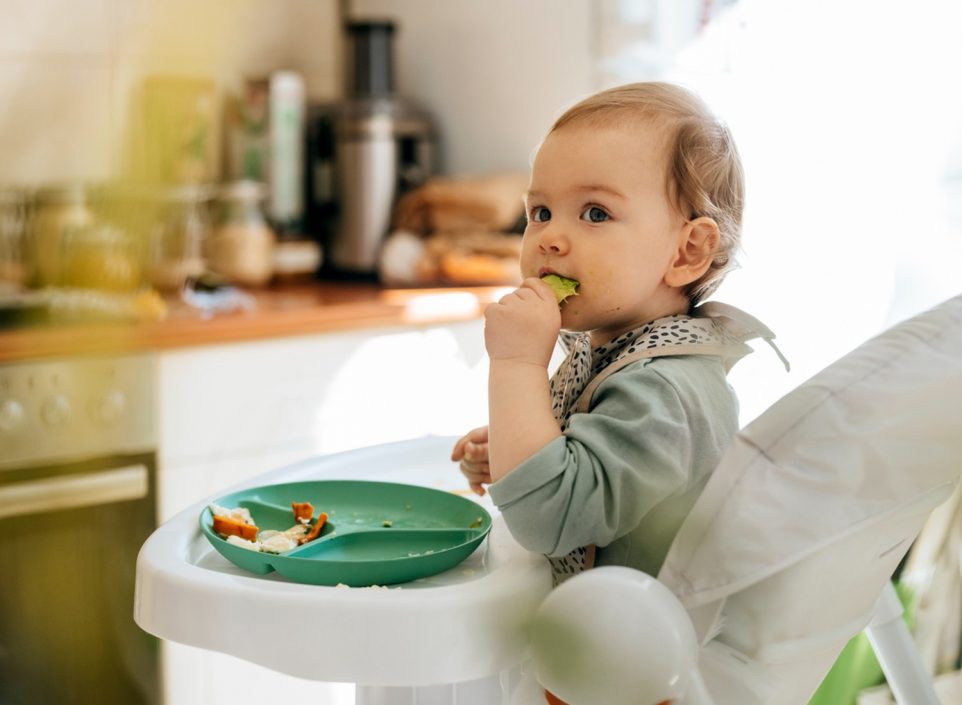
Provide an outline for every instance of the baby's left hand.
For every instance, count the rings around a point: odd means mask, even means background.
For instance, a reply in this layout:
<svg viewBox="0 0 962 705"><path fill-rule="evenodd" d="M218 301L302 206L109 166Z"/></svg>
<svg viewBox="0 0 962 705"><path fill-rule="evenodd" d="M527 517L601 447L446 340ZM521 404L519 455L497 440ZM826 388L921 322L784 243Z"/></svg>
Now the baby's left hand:
<svg viewBox="0 0 962 705"><path fill-rule="evenodd" d="M459 468L466 478L472 491L482 497L486 492L483 485L491 483L490 469L488 459L488 426L483 426L470 431L458 440L452 450L451 460L459 463Z"/></svg>
<svg viewBox="0 0 962 705"><path fill-rule="evenodd" d="M535 364L547 368L561 328L561 316L556 297L548 285L536 278L527 278L518 289L503 297L499 302L488 305L485 310L485 344L489 357L493 360L512 360Z"/></svg>

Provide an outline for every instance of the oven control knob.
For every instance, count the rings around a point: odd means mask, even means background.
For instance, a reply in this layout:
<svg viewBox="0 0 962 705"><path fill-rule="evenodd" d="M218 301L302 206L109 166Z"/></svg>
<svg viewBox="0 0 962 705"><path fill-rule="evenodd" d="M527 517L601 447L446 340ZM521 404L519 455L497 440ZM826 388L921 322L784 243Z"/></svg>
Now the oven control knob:
<svg viewBox="0 0 962 705"><path fill-rule="evenodd" d="M24 410L21 403L13 399L8 399L0 403L0 433L9 433L14 431L22 424L24 417Z"/></svg>
<svg viewBox="0 0 962 705"><path fill-rule="evenodd" d="M44 422L49 428L62 428L68 421L71 414L71 407L67 398L62 395L54 395L46 400L41 409L41 415Z"/></svg>
<svg viewBox="0 0 962 705"><path fill-rule="evenodd" d="M126 396L121 390L112 390L96 400L91 409L91 413L95 421L105 426L110 426L116 423L122 416L126 408L127 402Z"/></svg>

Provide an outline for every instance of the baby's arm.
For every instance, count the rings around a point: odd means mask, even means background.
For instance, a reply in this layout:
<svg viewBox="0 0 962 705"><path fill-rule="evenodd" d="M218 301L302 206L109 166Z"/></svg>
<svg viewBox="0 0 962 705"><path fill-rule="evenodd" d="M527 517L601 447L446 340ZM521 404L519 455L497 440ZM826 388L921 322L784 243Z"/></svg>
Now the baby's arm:
<svg viewBox="0 0 962 705"><path fill-rule="evenodd" d="M591 544L605 546L634 529L650 511L704 476L717 461L717 449L710 440L716 436L704 424L715 425L705 417L717 409L711 397L692 396L687 407L674 386L650 368L636 362L608 378L595 392L590 413L573 415L568 431L489 489L514 538L528 550L553 555L563 555L575 548ZM701 429L702 444L695 449L692 424ZM659 541L660 537L652 536L644 541Z"/></svg>
<svg viewBox="0 0 962 705"><path fill-rule="evenodd" d="M548 366L560 329L561 319L556 298L550 288L537 278L525 279L520 288L485 309L485 342L490 361L489 374L489 463L491 480L496 482L525 460L562 434L552 412L548 372Z"/></svg>

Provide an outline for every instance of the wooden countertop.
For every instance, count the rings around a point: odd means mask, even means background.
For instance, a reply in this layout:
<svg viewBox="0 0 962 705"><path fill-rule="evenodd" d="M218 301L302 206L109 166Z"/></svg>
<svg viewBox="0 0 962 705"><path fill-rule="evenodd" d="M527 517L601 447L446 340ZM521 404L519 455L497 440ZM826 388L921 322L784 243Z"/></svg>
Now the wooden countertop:
<svg viewBox="0 0 962 705"><path fill-rule="evenodd" d="M165 320L157 322L121 324L82 324L8 329L0 332L0 362L93 354L115 354L216 344L370 328L436 324L474 319L480 316L484 305L498 298L505 290L501 287L423 289L384 289L375 284L359 283L318 282L250 291L256 303L253 310L219 313L207 318L177 298L167 298L168 314Z"/></svg>

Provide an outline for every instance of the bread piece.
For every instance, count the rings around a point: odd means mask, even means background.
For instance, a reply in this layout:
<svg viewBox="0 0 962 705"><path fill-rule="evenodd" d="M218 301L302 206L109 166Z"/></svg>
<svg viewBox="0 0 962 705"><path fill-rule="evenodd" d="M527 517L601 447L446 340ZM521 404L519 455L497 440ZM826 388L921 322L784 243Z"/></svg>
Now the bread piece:
<svg viewBox="0 0 962 705"><path fill-rule="evenodd" d="M527 184L527 177L514 173L478 177L458 178L435 178L400 199L395 209L394 228L423 234L470 229L479 229L497 231L507 231L515 225L523 213L523 197Z"/></svg>

